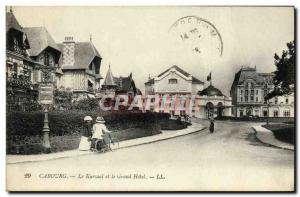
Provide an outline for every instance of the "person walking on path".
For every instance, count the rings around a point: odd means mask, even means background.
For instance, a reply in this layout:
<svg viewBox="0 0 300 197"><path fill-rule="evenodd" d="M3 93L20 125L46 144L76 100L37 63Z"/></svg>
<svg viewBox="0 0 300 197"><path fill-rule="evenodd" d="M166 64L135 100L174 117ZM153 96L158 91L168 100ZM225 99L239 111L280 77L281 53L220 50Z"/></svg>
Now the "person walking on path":
<svg viewBox="0 0 300 197"><path fill-rule="evenodd" d="M209 130L210 128L210 133L213 133L214 131L214 120L212 117L210 120L210 126Z"/></svg>
<svg viewBox="0 0 300 197"><path fill-rule="evenodd" d="M89 116L85 116L84 119L84 126L81 132L81 138L79 146L79 150L81 151L85 151L90 150L91 143L90 140L92 125L92 117Z"/></svg>

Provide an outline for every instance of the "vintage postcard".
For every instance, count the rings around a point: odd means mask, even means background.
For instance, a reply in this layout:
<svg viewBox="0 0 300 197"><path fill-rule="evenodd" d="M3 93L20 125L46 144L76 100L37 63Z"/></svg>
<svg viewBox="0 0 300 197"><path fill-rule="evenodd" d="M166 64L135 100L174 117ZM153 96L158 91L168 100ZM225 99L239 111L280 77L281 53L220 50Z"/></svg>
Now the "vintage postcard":
<svg viewBox="0 0 300 197"><path fill-rule="evenodd" d="M7 6L6 14L6 190L11 191L165 191L207 192L229 191L250 192L273 191L295 192L295 86L295 8L290 6L265 7L252 7L150 6L146 7L130 6L103 7L99 6L56 7L46 6Z"/></svg>

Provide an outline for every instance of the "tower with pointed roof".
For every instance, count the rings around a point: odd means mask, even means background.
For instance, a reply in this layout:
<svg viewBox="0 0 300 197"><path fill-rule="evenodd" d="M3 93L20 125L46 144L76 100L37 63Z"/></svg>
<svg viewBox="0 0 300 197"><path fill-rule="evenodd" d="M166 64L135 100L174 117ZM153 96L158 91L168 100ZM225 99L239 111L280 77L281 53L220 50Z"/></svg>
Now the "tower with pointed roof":
<svg viewBox="0 0 300 197"><path fill-rule="evenodd" d="M101 90L103 94L108 94L112 95L125 94L129 95L134 96L137 94L141 94L141 92L137 87L136 89L135 83L132 77L132 73L130 73L128 77L121 77L123 76L118 77L114 77L110 64L104 81L102 85Z"/></svg>
<svg viewBox="0 0 300 197"><path fill-rule="evenodd" d="M110 64L104 81L102 85L102 89L112 89L117 87L117 83L116 85L111 69L111 67Z"/></svg>

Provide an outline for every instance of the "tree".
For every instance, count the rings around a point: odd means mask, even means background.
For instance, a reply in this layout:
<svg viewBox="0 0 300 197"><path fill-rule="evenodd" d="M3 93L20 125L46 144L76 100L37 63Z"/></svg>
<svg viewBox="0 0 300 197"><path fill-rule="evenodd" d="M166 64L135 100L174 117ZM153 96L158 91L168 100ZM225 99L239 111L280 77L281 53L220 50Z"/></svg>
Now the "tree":
<svg viewBox="0 0 300 197"><path fill-rule="evenodd" d="M274 72L275 74L273 81L275 86L274 90L267 95L266 99L270 99L275 96L278 96L291 93L294 92L295 76L295 41L290 41L292 42L287 43L287 50L283 50L281 57L275 53L274 57L275 61L274 60L276 68L278 69Z"/></svg>
<svg viewBox="0 0 300 197"><path fill-rule="evenodd" d="M288 50L284 50L280 58L276 53L274 57L275 59L275 64L277 68L274 79L275 86L279 87L283 92L283 93L287 94L294 91L295 77L295 42L294 41L287 43Z"/></svg>

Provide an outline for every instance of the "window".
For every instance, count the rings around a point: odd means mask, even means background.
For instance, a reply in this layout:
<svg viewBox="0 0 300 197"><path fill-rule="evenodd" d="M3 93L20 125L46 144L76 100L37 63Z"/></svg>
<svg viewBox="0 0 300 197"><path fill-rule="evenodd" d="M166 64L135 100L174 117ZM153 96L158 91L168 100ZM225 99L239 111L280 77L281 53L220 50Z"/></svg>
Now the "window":
<svg viewBox="0 0 300 197"><path fill-rule="evenodd" d="M276 104L278 104L278 97L275 97L274 102Z"/></svg>
<svg viewBox="0 0 300 197"><path fill-rule="evenodd" d="M245 102L248 102L248 90L245 90Z"/></svg>
<svg viewBox="0 0 300 197"><path fill-rule="evenodd" d="M19 64L15 63L13 65L13 70L16 75L18 72L18 65Z"/></svg>
<svg viewBox="0 0 300 197"><path fill-rule="evenodd" d="M274 110L274 111L273 114L274 112L274 117L278 117L278 110Z"/></svg>
<svg viewBox="0 0 300 197"><path fill-rule="evenodd" d="M19 52L19 47L20 49L18 39L15 37L13 39L13 48L15 52Z"/></svg>
<svg viewBox="0 0 300 197"><path fill-rule="evenodd" d="M290 112L291 111L288 110L284 111L284 117L290 117Z"/></svg>
<svg viewBox="0 0 300 197"><path fill-rule="evenodd" d="M242 95L243 94L243 90L240 90L240 95Z"/></svg>
<svg viewBox="0 0 300 197"><path fill-rule="evenodd" d="M255 116L259 116L259 110L255 110Z"/></svg>
<svg viewBox="0 0 300 197"><path fill-rule="evenodd" d="M242 98L241 96L240 101L243 102L243 97Z"/></svg>
<svg viewBox="0 0 300 197"><path fill-rule="evenodd" d="M177 84L177 79L169 79L169 84Z"/></svg>
<svg viewBox="0 0 300 197"><path fill-rule="evenodd" d="M240 117L244 116L243 115L243 110L240 110Z"/></svg>
<svg viewBox="0 0 300 197"><path fill-rule="evenodd" d="M286 98L286 104L288 104L289 100L290 99Z"/></svg>
<svg viewBox="0 0 300 197"><path fill-rule="evenodd" d="M258 97L256 97L256 102L258 102Z"/></svg>
<svg viewBox="0 0 300 197"><path fill-rule="evenodd" d="M254 96L252 94L250 97L250 101L254 101Z"/></svg>
<svg viewBox="0 0 300 197"><path fill-rule="evenodd" d="M256 94L258 95L258 90L256 90Z"/></svg>

